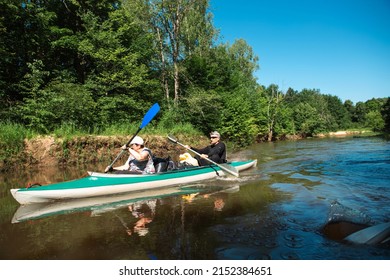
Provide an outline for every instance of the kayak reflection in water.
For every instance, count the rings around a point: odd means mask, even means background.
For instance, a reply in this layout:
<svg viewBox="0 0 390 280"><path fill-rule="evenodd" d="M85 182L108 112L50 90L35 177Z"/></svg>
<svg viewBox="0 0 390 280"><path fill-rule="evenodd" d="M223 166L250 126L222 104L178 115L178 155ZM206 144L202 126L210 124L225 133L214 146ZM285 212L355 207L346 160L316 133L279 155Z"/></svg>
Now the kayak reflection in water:
<svg viewBox="0 0 390 280"><path fill-rule="evenodd" d="M187 203L191 203L196 199L203 199L207 200L211 198L213 199L214 209L216 211L222 211L225 206L225 198L224 198L222 193L220 192L215 192L217 193L205 194L199 196L200 193L195 193L186 195L182 195L182 199Z"/></svg>

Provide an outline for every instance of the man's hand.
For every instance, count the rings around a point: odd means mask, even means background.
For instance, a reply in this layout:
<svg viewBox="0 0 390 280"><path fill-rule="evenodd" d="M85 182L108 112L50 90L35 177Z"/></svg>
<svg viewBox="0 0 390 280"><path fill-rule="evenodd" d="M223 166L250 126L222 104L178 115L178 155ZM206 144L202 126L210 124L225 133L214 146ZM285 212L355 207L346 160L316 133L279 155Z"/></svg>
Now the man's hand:
<svg viewBox="0 0 390 280"><path fill-rule="evenodd" d="M113 171L113 170L112 166L107 166L104 172L106 173L109 172Z"/></svg>

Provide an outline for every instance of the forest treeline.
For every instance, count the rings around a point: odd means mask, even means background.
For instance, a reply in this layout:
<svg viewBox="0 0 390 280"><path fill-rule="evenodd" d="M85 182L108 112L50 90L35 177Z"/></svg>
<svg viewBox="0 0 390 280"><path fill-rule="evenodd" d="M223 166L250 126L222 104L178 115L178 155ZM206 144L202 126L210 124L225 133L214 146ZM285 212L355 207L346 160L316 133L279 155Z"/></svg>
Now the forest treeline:
<svg viewBox="0 0 390 280"><path fill-rule="evenodd" d="M158 102L162 109L156 118L155 125L165 129L188 125L205 134L212 130L219 130L224 138L242 146L258 141L267 141L282 138L287 135L308 135L351 128L369 128L376 131L390 131L390 98L377 98L355 104L349 100L342 102L338 96L321 93L319 89L306 89L299 91L289 88L285 93L276 85L263 86L256 80L255 73L259 68L259 59L245 40L240 39L230 44L222 41L215 26L209 0L56 0L0 0L0 122L17 124L41 134L49 134L59 127L69 125L90 133L100 133L113 124L139 123L145 113L153 103Z"/></svg>

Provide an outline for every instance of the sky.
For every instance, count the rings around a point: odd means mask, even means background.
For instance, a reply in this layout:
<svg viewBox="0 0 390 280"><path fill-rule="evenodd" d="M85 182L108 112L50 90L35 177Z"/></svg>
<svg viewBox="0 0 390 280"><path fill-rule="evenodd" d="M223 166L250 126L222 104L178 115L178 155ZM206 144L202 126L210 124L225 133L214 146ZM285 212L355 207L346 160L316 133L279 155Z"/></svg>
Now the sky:
<svg viewBox="0 0 390 280"><path fill-rule="evenodd" d="M255 73L258 83L265 86L276 84L284 93L289 88L299 91L306 88L319 90L323 94L337 95L342 101L351 100L354 104L374 98L390 97L390 0L229 0L210 0L210 11L213 15L214 27L220 30L220 42L232 44L238 39L244 39L258 57L259 70Z"/></svg>

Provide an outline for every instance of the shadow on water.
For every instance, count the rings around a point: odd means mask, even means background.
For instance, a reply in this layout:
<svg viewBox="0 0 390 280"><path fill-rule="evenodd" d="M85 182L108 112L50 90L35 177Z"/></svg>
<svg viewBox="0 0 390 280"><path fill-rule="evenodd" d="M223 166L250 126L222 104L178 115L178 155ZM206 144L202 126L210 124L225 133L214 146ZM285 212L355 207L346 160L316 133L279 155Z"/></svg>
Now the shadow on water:
<svg viewBox="0 0 390 280"><path fill-rule="evenodd" d="M322 231L324 235L328 238L338 241L342 241L348 236L353 233L366 228L369 226L362 224L356 224L351 222L345 221L341 221L339 222L332 222L328 223L323 227Z"/></svg>

